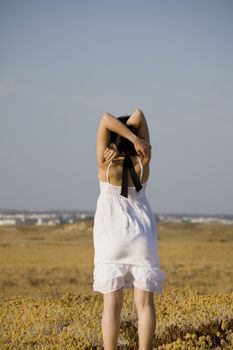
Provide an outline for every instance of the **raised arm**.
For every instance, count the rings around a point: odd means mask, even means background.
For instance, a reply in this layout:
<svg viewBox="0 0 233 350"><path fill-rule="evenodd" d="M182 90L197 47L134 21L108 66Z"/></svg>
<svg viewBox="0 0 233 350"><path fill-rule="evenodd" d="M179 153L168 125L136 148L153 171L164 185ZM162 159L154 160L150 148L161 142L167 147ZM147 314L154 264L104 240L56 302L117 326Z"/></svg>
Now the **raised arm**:
<svg viewBox="0 0 233 350"><path fill-rule="evenodd" d="M110 143L110 132L112 131L121 135L129 140L133 143L135 148L138 153L142 154L143 158L147 156L148 148L148 144L138 136L136 135L120 121L112 115L106 112L103 115L100 122L97 134L97 143L96 147L97 153L97 161L99 166L103 166L106 161L104 157L104 152Z"/></svg>
<svg viewBox="0 0 233 350"><path fill-rule="evenodd" d="M149 130L146 119L144 114L141 109L136 109L130 117L127 122L127 124L133 125L137 130L137 136L138 136L146 141L150 143L150 139Z"/></svg>
<svg viewBox="0 0 233 350"><path fill-rule="evenodd" d="M130 117L127 122L127 124L133 125L137 130L137 136L141 138L150 144L150 138L148 125L144 114L140 109L136 109ZM149 160L148 158L149 161L151 157L151 145L149 148L148 156Z"/></svg>

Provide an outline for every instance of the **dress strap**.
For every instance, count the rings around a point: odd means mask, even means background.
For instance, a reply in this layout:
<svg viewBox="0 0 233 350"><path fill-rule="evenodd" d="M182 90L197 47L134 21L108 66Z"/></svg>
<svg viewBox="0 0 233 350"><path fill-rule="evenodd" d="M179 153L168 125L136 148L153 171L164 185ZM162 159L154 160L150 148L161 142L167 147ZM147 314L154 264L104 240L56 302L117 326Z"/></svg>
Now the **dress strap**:
<svg viewBox="0 0 233 350"><path fill-rule="evenodd" d="M107 183L108 182L109 184L109 170L112 163L112 160L111 160L108 165L106 172Z"/></svg>
<svg viewBox="0 0 233 350"><path fill-rule="evenodd" d="M139 156L137 156L140 166L141 170L140 177L140 182L142 180L143 172L143 166L141 160Z"/></svg>

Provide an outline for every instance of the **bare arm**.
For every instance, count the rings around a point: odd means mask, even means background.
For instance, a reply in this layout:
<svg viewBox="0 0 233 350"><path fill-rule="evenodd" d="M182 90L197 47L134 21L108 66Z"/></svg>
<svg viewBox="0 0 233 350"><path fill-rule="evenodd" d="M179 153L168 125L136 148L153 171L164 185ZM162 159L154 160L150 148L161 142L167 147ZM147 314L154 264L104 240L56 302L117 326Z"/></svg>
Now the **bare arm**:
<svg viewBox="0 0 233 350"><path fill-rule="evenodd" d="M127 124L133 125L137 130L137 136L143 139L150 144L150 140L149 130L146 119L144 114L140 109L136 109L130 117L127 122ZM150 145L148 155L148 160L150 160L151 156L151 145Z"/></svg>
<svg viewBox="0 0 233 350"><path fill-rule="evenodd" d="M142 138L146 141L150 143L150 139L149 130L146 119L144 114L140 109L136 109L130 117L127 122L127 124L133 125L137 130L137 136L141 137Z"/></svg>
<svg viewBox="0 0 233 350"><path fill-rule="evenodd" d="M109 145L110 141L110 132L112 131L117 133L126 138L133 143L136 150L137 151L142 154L145 158L147 154L147 150L148 146L147 143L137 136L120 121L109 113L104 113L102 117L100 122L99 127L97 134L97 162L101 167L105 162L104 152Z"/></svg>

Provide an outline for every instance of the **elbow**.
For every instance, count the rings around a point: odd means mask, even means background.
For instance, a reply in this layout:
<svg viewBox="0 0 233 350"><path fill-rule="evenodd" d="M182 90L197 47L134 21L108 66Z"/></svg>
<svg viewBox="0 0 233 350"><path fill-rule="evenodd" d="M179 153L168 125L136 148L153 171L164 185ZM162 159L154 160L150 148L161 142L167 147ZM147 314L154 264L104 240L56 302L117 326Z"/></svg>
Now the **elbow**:
<svg viewBox="0 0 233 350"><path fill-rule="evenodd" d="M102 115L101 122L102 123L104 124L106 128L109 128L109 126L111 122L111 120L113 117L110 113L106 112Z"/></svg>
<svg viewBox="0 0 233 350"><path fill-rule="evenodd" d="M145 118L145 116L142 110L140 109L138 109L139 113L141 117Z"/></svg>
<svg viewBox="0 0 233 350"><path fill-rule="evenodd" d="M107 113L105 113L107 112L103 113L103 115L102 115L100 120L100 124L106 124L107 118Z"/></svg>
<svg viewBox="0 0 233 350"><path fill-rule="evenodd" d="M105 118L109 116L110 114L108 112L104 112L102 116L102 117L106 117Z"/></svg>
<svg viewBox="0 0 233 350"><path fill-rule="evenodd" d="M101 120L106 121L109 117L109 113L108 112L104 112L101 118Z"/></svg>
<svg viewBox="0 0 233 350"><path fill-rule="evenodd" d="M142 110L138 108L139 109L136 109L134 113L137 114L139 118L145 118L145 116Z"/></svg>
<svg viewBox="0 0 233 350"><path fill-rule="evenodd" d="M138 108L138 109L135 110L137 111L142 114L143 114L143 111L142 110Z"/></svg>

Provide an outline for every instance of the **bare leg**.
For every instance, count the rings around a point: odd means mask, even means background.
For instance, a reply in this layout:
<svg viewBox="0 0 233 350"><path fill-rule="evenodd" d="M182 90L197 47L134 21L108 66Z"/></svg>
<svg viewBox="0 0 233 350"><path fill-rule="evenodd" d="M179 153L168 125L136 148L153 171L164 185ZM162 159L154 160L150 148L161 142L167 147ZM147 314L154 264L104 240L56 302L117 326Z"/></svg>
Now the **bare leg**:
<svg viewBox="0 0 233 350"><path fill-rule="evenodd" d="M134 298L138 316L138 326L139 346L139 350L152 350L153 337L155 332L156 324L156 313L153 296L153 292L145 291L134 286Z"/></svg>
<svg viewBox="0 0 233 350"><path fill-rule="evenodd" d="M116 291L104 294L104 306L101 324L102 324L102 329L104 349L107 350L116 350L120 331L120 316L123 303L123 288L116 290Z"/></svg>

